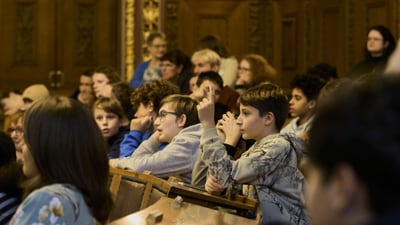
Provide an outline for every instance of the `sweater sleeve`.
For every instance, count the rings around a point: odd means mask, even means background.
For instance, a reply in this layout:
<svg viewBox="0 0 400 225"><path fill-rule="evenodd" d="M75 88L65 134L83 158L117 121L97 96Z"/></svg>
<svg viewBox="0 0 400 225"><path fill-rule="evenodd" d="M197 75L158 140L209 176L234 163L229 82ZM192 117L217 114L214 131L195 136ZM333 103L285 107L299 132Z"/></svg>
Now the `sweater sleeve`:
<svg viewBox="0 0 400 225"><path fill-rule="evenodd" d="M191 173L196 156L197 157L200 135L200 131L199 134L189 133L178 135L161 151L158 151L160 144L153 135L147 140L142 143L132 155L131 157L123 158L117 160L115 166L119 168L128 169L137 172L151 171L153 175L161 177L167 177L173 175L179 175L185 173Z"/></svg>
<svg viewBox="0 0 400 225"><path fill-rule="evenodd" d="M131 130L124 138L120 144L120 151L119 158L131 156L132 154L142 142L143 140L147 138L147 135L137 130Z"/></svg>
<svg viewBox="0 0 400 225"><path fill-rule="evenodd" d="M224 146L218 136L215 128L203 132L201 144L202 159L209 168L209 172L218 179L219 183L225 186L232 185L233 183L262 184L267 185L273 182L279 173L274 172L282 163L288 156L288 143L282 139L274 141L267 141L253 145L244 155L235 161L231 160L229 155L227 154Z"/></svg>

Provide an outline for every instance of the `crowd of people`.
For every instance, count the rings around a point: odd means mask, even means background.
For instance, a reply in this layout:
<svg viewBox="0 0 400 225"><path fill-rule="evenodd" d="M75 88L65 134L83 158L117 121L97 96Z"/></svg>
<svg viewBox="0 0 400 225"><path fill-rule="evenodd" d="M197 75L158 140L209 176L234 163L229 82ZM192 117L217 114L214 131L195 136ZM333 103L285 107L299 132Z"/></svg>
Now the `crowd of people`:
<svg viewBox="0 0 400 225"><path fill-rule="evenodd" d="M0 224L101 224L106 222L113 204L108 185L110 166L137 172L149 171L155 176L167 179L172 176L214 195L222 195L227 192L233 192L257 199L261 224L337 225L342 224L354 225L395 224L399 222L400 200L397 181L400 169L400 101L396 96L400 89L400 51L391 32L383 26L373 26L368 30L365 48L365 58L346 74L338 75L333 65L321 63L294 77L290 84L290 93L276 84L279 73L263 56L252 53L246 55L239 61L231 54L216 35L207 35L199 40L197 50L189 57L179 49L167 50L167 37L161 32L150 33L147 42L150 60L139 64L131 81L123 81L117 70L110 66L101 66L84 71L80 77L79 87L72 96L55 96L42 84L31 85L23 91L11 90L4 93L1 102L4 117L3 130L0 134Z"/></svg>

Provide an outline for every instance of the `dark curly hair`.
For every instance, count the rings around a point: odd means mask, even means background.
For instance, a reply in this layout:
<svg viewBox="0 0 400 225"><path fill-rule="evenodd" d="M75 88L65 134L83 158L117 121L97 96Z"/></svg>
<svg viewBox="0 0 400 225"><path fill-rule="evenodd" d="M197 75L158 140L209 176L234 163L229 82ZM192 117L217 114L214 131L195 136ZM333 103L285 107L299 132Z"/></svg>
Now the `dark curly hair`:
<svg viewBox="0 0 400 225"><path fill-rule="evenodd" d="M165 97L172 94L179 94L179 88L175 85L169 81L158 79L143 84L134 91L132 92L131 97L131 102L134 109L137 109L141 103L144 105L148 105L149 103L153 103L154 109L158 110L161 100Z"/></svg>
<svg viewBox="0 0 400 225"><path fill-rule="evenodd" d="M316 76L311 75L307 74L301 74L303 75L298 75L294 77L294 78L291 82L291 87L292 89L297 88L299 88L307 98L308 101L317 99L320 91L324 84L321 79L320 79Z"/></svg>

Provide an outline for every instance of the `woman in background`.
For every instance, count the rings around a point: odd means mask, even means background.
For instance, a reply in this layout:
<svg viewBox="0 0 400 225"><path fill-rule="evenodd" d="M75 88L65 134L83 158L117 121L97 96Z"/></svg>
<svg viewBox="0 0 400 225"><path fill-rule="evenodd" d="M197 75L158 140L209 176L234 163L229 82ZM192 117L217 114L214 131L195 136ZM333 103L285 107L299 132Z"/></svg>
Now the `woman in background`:
<svg viewBox="0 0 400 225"><path fill-rule="evenodd" d="M277 72L268 62L263 56L256 54L249 54L244 56L241 61L238 70L238 77L235 83L235 90L241 93L245 90L249 88L257 85L265 81L276 82Z"/></svg>
<svg viewBox="0 0 400 225"><path fill-rule="evenodd" d="M162 79L170 81L176 85L180 88L180 94L188 94L190 91L189 86L189 82L192 76L192 66L190 58L180 50L176 49L175 50L171 50L166 53L161 59L161 69Z"/></svg>
<svg viewBox="0 0 400 225"><path fill-rule="evenodd" d="M142 83L150 81L161 77L160 59L165 53L167 49L167 42L165 34L161 32L155 31L150 33L146 41L148 51L150 54L150 60L140 63L137 67L131 81L131 86L135 88L139 87Z"/></svg>
<svg viewBox="0 0 400 225"><path fill-rule="evenodd" d="M389 57L392 53L396 47L396 43L392 33L389 29L381 25L376 25L369 28L367 34L367 40L365 48L365 55L364 60L358 63L353 67L348 75L352 78L357 78L363 75L372 74L382 74L384 71Z"/></svg>

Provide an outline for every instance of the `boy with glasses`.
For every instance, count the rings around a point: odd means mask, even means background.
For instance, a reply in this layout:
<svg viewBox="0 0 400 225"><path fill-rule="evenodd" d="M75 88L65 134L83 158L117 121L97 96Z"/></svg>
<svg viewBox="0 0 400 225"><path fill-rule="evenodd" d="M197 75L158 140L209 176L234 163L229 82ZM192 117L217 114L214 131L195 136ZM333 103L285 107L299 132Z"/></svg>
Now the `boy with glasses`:
<svg viewBox="0 0 400 225"><path fill-rule="evenodd" d="M131 170L137 172L151 171L153 175L163 178L167 178L170 176L179 176L187 183L191 183L191 175L194 163L197 159L201 133L201 126L198 119L196 107L197 105L196 101L187 96L181 95L172 95L163 99L158 112L158 116L154 122L156 129L149 139L143 142L130 157L122 158L110 161L110 165L116 167ZM158 149L162 143L168 143L161 152Z"/></svg>

